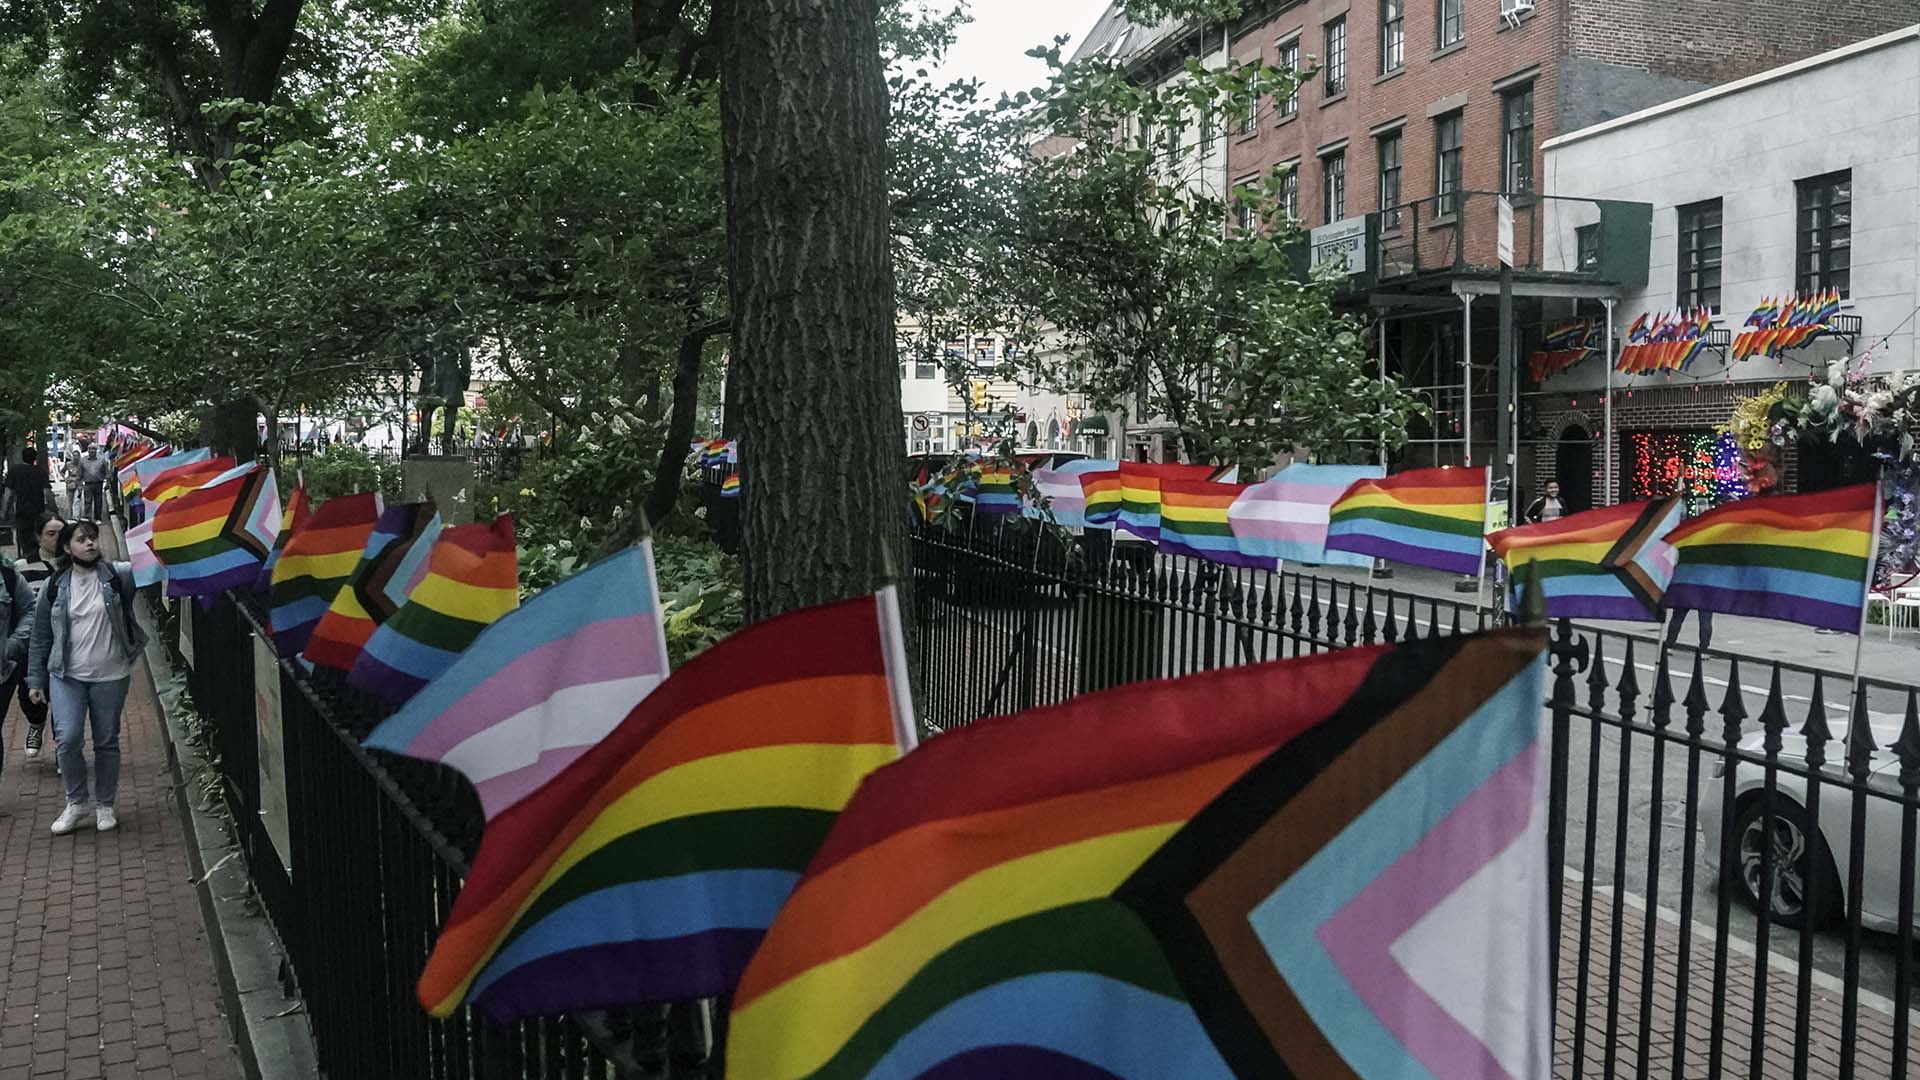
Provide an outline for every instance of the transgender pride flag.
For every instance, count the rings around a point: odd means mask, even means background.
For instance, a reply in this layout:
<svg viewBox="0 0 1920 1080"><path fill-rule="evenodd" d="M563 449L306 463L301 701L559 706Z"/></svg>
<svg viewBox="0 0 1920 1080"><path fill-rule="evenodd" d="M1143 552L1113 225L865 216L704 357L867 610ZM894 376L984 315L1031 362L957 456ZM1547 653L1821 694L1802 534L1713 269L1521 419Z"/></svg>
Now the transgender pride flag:
<svg viewBox="0 0 1920 1080"><path fill-rule="evenodd" d="M1081 481L1081 475L1092 472L1110 472L1118 469L1117 460L1083 459L1063 463L1053 469L1034 469L1032 475L1036 493L1048 500L1046 512L1031 503L1023 509L1027 517L1037 519L1048 513L1057 525L1067 528L1084 528L1089 526L1086 516L1086 496ZM1110 522L1094 527L1112 528Z"/></svg>
<svg viewBox="0 0 1920 1080"><path fill-rule="evenodd" d="M1330 508L1356 480L1384 478L1385 469L1377 465L1321 465L1293 464L1273 476L1269 481L1248 488L1228 511L1229 522L1242 551L1251 556L1322 565L1364 567L1371 566L1371 557L1347 552L1325 550Z"/></svg>
<svg viewBox="0 0 1920 1080"><path fill-rule="evenodd" d="M451 766L473 781L489 821L542 785L611 732L669 673L650 540L600 562L537 595L486 628L448 667L370 734L365 746Z"/></svg>

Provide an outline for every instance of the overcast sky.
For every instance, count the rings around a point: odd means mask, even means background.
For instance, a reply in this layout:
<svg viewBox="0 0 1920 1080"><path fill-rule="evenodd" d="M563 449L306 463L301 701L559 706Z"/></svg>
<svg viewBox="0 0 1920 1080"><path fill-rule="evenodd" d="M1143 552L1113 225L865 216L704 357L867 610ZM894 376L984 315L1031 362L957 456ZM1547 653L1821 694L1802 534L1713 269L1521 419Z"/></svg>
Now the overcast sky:
<svg viewBox="0 0 1920 1080"><path fill-rule="evenodd" d="M1069 55L1108 4L1106 0L969 0L973 22L961 29L955 48L940 73L949 78L974 77L983 80L988 99L1003 93L1032 88L1045 83L1046 65L1024 54L1028 49L1049 43L1054 36L1065 35L1071 37L1064 51Z"/></svg>

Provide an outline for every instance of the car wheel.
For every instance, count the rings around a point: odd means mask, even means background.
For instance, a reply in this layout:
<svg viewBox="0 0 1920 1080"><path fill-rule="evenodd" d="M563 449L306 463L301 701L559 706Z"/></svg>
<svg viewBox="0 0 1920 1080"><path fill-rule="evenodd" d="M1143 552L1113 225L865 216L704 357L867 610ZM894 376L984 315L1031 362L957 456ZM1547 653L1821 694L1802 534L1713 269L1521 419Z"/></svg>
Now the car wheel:
<svg viewBox="0 0 1920 1080"><path fill-rule="evenodd" d="M1797 930L1809 920L1816 928L1826 924L1840 907L1841 886L1831 853L1821 836L1810 834L1805 810L1785 797L1776 802L1769 833L1764 796L1749 800L1740 810L1733 829L1734 858L1728 869L1729 883L1756 913L1761 909L1762 875L1770 847L1773 884L1769 894L1772 921Z"/></svg>

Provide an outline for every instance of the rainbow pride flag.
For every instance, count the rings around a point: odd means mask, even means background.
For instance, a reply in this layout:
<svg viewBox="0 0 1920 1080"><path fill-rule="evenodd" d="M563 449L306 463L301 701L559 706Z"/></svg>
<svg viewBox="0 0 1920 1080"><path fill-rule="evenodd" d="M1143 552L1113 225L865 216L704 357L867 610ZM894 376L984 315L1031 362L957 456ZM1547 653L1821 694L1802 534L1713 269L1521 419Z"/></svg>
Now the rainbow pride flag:
<svg viewBox="0 0 1920 1080"><path fill-rule="evenodd" d="M128 470L137 461L156 452L163 452L163 448L156 447L151 441L141 440L131 444L117 453L112 464L116 473Z"/></svg>
<svg viewBox="0 0 1920 1080"><path fill-rule="evenodd" d="M232 588L250 587L258 581L261 566L277 540L282 517L277 481L270 467L257 461L231 467L198 487L158 503L152 519L152 554L165 566L169 596L211 596Z"/></svg>
<svg viewBox="0 0 1920 1080"><path fill-rule="evenodd" d="M154 476L150 482L143 484L142 500L156 511L162 504L196 489L235 468L237 464L232 457L203 457L193 461L168 468Z"/></svg>
<svg viewBox="0 0 1920 1080"><path fill-rule="evenodd" d="M424 577L408 592L405 602L374 630L348 674L348 684L394 703L404 702L446 669L491 624L518 606L518 572L513 518L503 513L490 524L465 524L442 530L432 546Z"/></svg>
<svg viewBox="0 0 1920 1080"><path fill-rule="evenodd" d="M1117 524L1122 510L1122 482L1118 461L1102 463L1108 467L1089 469L1079 475L1082 492L1082 499L1085 527L1113 529Z"/></svg>
<svg viewBox="0 0 1920 1080"><path fill-rule="evenodd" d="M742 491L742 482L740 474L736 472L726 475L722 481L720 494L722 498L738 498Z"/></svg>
<svg viewBox="0 0 1920 1080"><path fill-rule="evenodd" d="M280 656L290 658L303 652L314 628L326 613L335 597L350 581L383 508L381 497L375 492L336 497L323 503L304 524L297 526L275 562L270 578L271 598L270 629Z"/></svg>
<svg viewBox="0 0 1920 1080"><path fill-rule="evenodd" d="M1684 506L1678 498L1598 508L1552 521L1506 529L1487 536L1487 543L1507 566L1509 582L1520 582L1522 567L1533 566L1538 574L1546 617L1661 622L1663 597L1675 571L1676 551L1664 539L1684 518ZM1516 583L1513 607L1518 608L1525 598Z"/></svg>
<svg viewBox="0 0 1920 1080"><path fill-rule="evenodd" d="M611 733L548 782L489 821L477 855L418 986L419 999L433 1015L448 1016L466 1000L502 1024L524 1016L721 995L730 990L836 816L864 777L911 745L912 717L905 696L905 659L890 589L881 595L798 611L748 627L702 653L644 698Z"/></svg>
<svg viewBox="0 0 1920 1080"><path fill-rule="evenodd" d="M148 519L126 529L124 537L133 578L136 588L141 588L159 583L165 579L164 568L156 557L151 547L152 539L153 519Z"/></svg>
<svg viewBox="0 0 1920 1080"><path fill-rule="evenodd" d="M1878 485L1866 484L1807 495L1752 498L1713 508L1680 525L1666 537L1677 551L1678 563L1665 597L1669 609L1702 610L1780 620L1847 632L1859 632L1879 518Z"/></svg>
<svg viewBox="0 0 1920 1080"><path fill-rule="evenodd" d="M1487 500L1487 471L1485 467L1455 468L1445 467L1412 470L1380 479L1358 481L1330 507L1326 547L1330 551L1345 551L1467 575L1480 574Z"/></svg>
<svg viewBox="0 0 1920 1080"><path fill-rule="evenodd" d="M366 739L369 747L446 764L462 772L475 786L485 815L491 819L538 788L595 745L668 676L669 663L649 540L597 563L543 591L484 630L451 664Z"/></svg>
<svg viewBox="0 0 1920 1080"><path fill-rule="evenodd" d="M313 629L302 653L310 663L348 673L375 629L403 604L409 590L424 574L426 559L442 526L436 507L431 501L386 506L370 533L348 584L337 590L328 608Z"/></svg>
<svg viewBox="0 0 1920 1080"><path fill-rule="evenodd" d="M1120 483L1120 506L1117 521L1118 528L1141 539L1158 541L1161 509L1161 484L1163 480L1208 481L1216 476L1215 467L1206 465L1140 463L1121 460L1118 471Z"/></svg>
<svg viewBox="0 0 1920 1080"><path fill-rule="evenodd" d="M1229 519L1231 509L1249 487L1241 484L1174 479L1163 479L1160 483L1160 505L1159 548L1163 553L1188 556L1226 565L1260 569L1277 569L1277 560L1251 552L1238 536Z"/></svg>
<svg viewBox="0 0 1920 1080"><path fill-rule="evenodd" d="M1292 464L1262 483L1249 486L1228 511L1229 522L1243 552L1260 558L1335 566L1369 567L1373 561L1369 557L1342 551L1328 551L1326 541L1331 506L1356 482L1384 477L1385 468L1377 465L1328 465Z"/></svg>
<svg viewBox="0 0 1920 1080"><path fill-rule="evenodd" d="M1082 459L1062 463L1051 469L1040 468L1032 471L1034 501L1022 510L1027 517L1037 519L1045 517L1064 528L1088 528L1088 500L1082 481L1087 474L1113 472L1117 480L1118 461L1097 459ZM1044 510L1038 503L1039 498L1045 500Z"/></svg>
<svg viewBox="0 0 1920 1080"><path fill-rule="evenodd" d="M303 483L297 483L287 501L281 520L277 538L262 567L255 585L256 592L270 590L273 570L285 548L296 532L313 516L308 495Z"/></svg>
<svg viewBox="0 0 1920 1080"><path fill-rule="evenodd" d="M1340 652L1145 683L955 730L869 777L841 815L748 967L733 998L726 1074L768 1080L810 1077L1113 1077L1172 1078L1406 1076L1545 1077L1551 1072L1545 749L1540 715L1545 634L1510 631Z"/></svg>
<svg viewBox="0 0 1920 1080"><path fill-rule="evenodd" d="M149 455L134 463L132 467L137 483L144 489L150 487L161 474L176 467L208 460L211 456L210 450L202 448L173 453Z"/></svg>

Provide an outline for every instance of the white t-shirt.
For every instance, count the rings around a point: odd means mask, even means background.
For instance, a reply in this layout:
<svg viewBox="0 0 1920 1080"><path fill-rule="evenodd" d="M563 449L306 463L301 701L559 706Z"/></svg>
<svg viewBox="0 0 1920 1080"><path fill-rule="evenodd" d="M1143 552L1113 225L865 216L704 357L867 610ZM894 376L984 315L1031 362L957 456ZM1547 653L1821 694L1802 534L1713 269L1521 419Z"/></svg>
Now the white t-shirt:
<svg viewBox="0 0 1920 1080"><path fill-rule="evenodd" d="M109 602L118 603L118 597L107 596L110 587L99 581L93 570L75 566L70 582L71 594L68 598L68 660L65 678L88 682L111 682L130 676L132 666L117 646L110 622Z"/></svg>

